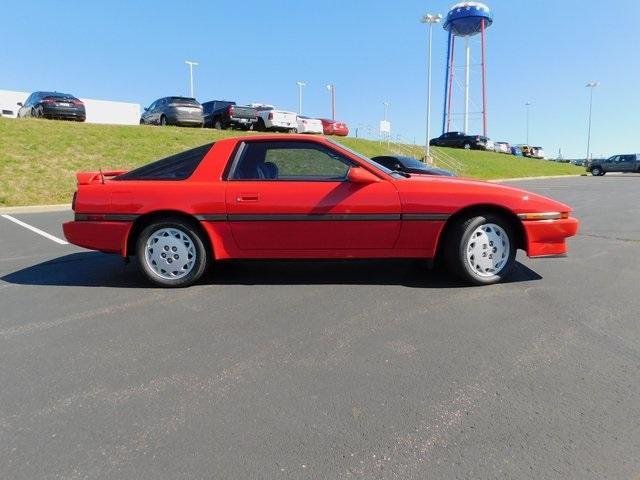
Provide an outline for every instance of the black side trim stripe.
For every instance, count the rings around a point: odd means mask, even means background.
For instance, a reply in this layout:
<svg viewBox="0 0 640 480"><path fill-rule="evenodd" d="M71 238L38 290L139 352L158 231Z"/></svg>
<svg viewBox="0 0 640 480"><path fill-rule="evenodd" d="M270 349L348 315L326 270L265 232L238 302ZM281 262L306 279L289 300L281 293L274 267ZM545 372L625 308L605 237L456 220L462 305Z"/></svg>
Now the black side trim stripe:
<svg viewBox="0 0 640 480"><path fill-rule="evenodd" d="M140 216L136 214L74 214L74 221L110 221L129 222L133 222Z"/></svg>
<svg viewBox="0 0 640 480"><path fill-rule="evenodd" d="M442 214L438 213L434 214L423 214L417 213L419 214L402 214L402 219L408 221L442 221L446 220L451 216L448 214Z"/></svg>
<svg viewBox="0 0 640 480"><path fill-rule="evenodd" d="M271 221L398 221L402 220L407 221L446 221L451 215L442 213L416 214L411 214L228 214L203 214L195 215L195 218L200 221L213 222L221 222L225 221L240 222ZM97 221L132 222L136 220L140 215L134 214L75 214L75 221Z"/></svg>
<svg viewBox="0 0 640 480"><path fill-rule="evenodd" d="M401 214L268 214L264 215L244 214L228 214L228 221L321 221L397 221L401 219Z"/></svg>

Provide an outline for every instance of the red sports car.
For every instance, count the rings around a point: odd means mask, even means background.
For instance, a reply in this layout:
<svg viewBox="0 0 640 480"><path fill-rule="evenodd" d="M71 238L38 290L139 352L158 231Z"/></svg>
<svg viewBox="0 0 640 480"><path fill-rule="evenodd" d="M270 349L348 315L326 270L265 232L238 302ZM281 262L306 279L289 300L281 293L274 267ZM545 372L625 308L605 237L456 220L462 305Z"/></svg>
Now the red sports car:
<svg viewBox="0 0 640 480"><path fill-rule="evenodd" d="M347 124L343 122L327 119L320 119L322 123L323 127L323 131L324 135L348 136L349 131Z"/></svg>
<svg viewBox="0 0 640 480"><path fill-rule="evenodd" d="M65 237L72 243L90 249L119 254L124 257L136 256L141 269L153 283L174 288L194 283L214 261L245 258L442 258L450 270L472 284L491 284L504 278L511 270L518 247L532 257L564 255L567 250L565 239L577 233L578 221L570 216L570 207L559 202L512 187L453 177L415 175L391 170L327 138L292 135L233 137L180 153L130 171L77 173L78 189L73 200L74 220L64 224Z"/></svg>

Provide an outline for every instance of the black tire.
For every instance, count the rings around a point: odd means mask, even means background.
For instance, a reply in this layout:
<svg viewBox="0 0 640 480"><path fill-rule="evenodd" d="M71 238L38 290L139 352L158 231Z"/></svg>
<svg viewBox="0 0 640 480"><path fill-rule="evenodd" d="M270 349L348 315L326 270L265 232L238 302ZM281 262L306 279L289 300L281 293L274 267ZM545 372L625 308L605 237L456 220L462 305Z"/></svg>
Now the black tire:
<svg viewBox="0 0 640 480"><path fill-rule="evenodd" d="M297 128L290 128L288 131L288 133L295 134L298 132Z"/></svg>
<svg viewBox="0 0 640 480"><path fill-rule="evenodd" d="M143 118L140 118L139 124L141 125L145 125L145 122Z"/></svg>
<svg viewBox="0 0 640 480"><path fill-rule="evenodd" d="M448 269L459 278L474 285L484 285L493 284L501 281L509 275L515 263L516 247L516 240L511 223L501 216L494 214L481 215L462 218L452 225L444 239L444 259ZM472 235L477 234L477 229L484 226L495 234L500 233L489 225L497 225L507 237L508 249L503 239L505 250L504 262L498 265L498 269L494 272L487 271L483 274L479 274L480 266L478 265L474 268L471 264L473 257L467 259L467 251L472 245ZM486 250L483 255L493 255L499 247L492 243L483 246ZM501 232L498 238L503 238Z"/></svg>
<svg viewBox="0 0 640 480"><path fill-rule="evenodd" d="M224 123L220 118L216 118L214 121L214 129L223 130L227 129L226 128Z"/></svg>
<svg viewBox="0 0 640 480"><path fill-rule="evenodd" d="M168 125L167 121L167 117L164 115L163 114L160 118L160 125L162 126L166 126Z"/></svg>
<svg viewBox="0 0 640 480"><path fill-rule="evenodd" d="M463 145L463 148L466 150L470 150L471 148L471 144L467 142L466 141Z"/></svg>
<svg viewBox="0 0 640 480"><path fill-rule="evenodd" d="M595 166L591 168L591 172L593 176L602 176L604 173L601 167L597 166Z"/></svg>
<svg viewBox="0 0 640 480"><path fill-rule="evenodd" d="M163 287L184 287L194 284L203 274L210 263L210 256L206 240L194 223L185 220L168 218L151 223L140 232L136 242L136 253L139 266L141 270L150 282ZM179 268L172 273L178 272L175 278L166 278L172 276L168 270L162 276L163 265L159 265L160 272L156 272L152 266L153 260L147 260L147 242L161 229L170 229L181 233L191 240L195 251L195 259L190 271L186 275L180 276ZM181 258L177 257L176 265L167 263L166 268L175 268ZM173 262L170 254L167 258L167 262ZM166 238L172 238L169 234ZM191 241L185 244L190 245Z"/></svg>
<svg viewBox="0 0 640 480"><path fill-rule="evenodd" d="M261 118L259 118L257 122L255 127L256 131L258 131L262 132L266 130L266 126L263 119Z"/></svg>

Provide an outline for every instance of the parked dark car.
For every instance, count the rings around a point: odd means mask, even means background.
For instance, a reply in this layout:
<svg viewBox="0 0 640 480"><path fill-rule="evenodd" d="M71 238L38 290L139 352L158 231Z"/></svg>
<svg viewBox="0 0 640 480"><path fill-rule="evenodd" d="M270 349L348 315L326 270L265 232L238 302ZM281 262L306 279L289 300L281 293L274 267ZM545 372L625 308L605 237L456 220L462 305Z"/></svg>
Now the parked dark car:
<svg viewBox="0 0 640 480"><path fill-rule="evenodd" d="M489 145L493 150L493 145L487 137L476 135L467 135L462 132L447 132L438 137L430 140L430 146L438 146L460 148L470 149L485 150L489 148Z"/></svg>
<svg viewBox="0 0 640 480"><path fill-rule="evenodd" d="M253 129L258 117L256 108L249 106L238 106L234 101L220 101L216 100L202 103L204 118L204 127L217 129L238 128L245 130L251 130Z"/></svg>
<svg viewBox="0 0 640 480"><path fill-rule="evenodd" d="M386 155L384 156L377 156L370 159L375 162L393 171L415 174L435 175L446 176L458 176L453 172L428 165L413 157L392 155Z"/></svg>
<svg viewBox="0 0 640 480"><path fill-rule="evenodd" d="M32 117L35 118L44 118L73 120L82 122L86 120L86 113L84 103L73 95L64 93L39 91L31 94L24 103L20 102L16 103L20 108L17 114L18 118Z"/></svg>
<svg viewBox="0 0 640 480"><path fill-rule="evenodd" d="M601 176L609 172L640 173L640 154L622 154L620 155L615 155L606 159L594 159L586 163L586 170L594 176Z"/></svg>
<svg viewBox="0 0 640 480"><path fill-rule="evenodd" d="M193 98L173 96L158 99L145 109L140 119L140 124L161 125L169 125L203 127L203 110L202 105Z"/></svg>

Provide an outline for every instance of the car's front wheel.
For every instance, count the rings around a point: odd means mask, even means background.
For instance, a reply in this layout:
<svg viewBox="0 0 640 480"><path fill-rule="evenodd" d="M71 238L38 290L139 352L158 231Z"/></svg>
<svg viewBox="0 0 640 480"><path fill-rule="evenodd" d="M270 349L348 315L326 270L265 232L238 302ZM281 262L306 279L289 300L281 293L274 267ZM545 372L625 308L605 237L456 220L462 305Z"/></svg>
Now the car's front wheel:
<svg viewBox="0 0 640 480"><path fill-rule="evenodd" d="M167 117L164 115L163 114L160 118L160 125L162 126L166 126L167 124Z"/></svg>
<svg viewBox="0 0 640 480"><path fill-rule="evenodd" d="M196 227L189 222L178 219L169 219L152 223L143 229L138 238L136 246L137 259L142 271L151 282L164 287L182 287L190 285L197 281L203 274L209 261L208 251L205 245L206 240Z"/></svg>
<svg viewBox="0 0 640 480"><path fill-rule="evenodd" d="M470 150L471 148L471 144L467 142L465 144L464 142L463 148L466 150Z"/></svg>
<svg viewBox="0 0 640 480"><path fill-rule="evenodd" d="M601 167L596 166L591 169L592 176L600 176L604 175L604 172Z"/></svg>
<svg viewBox="0 0 640 480"><path fill-rule="evenodd" d="M504 279L511 271L515 262L516 242L512 228L508 222L500 216L491 214L463 218L457 221L452 227L445 239L445 257L447 265L452 272L461 279L476 285L484 285L496 283Z"/></svg>

